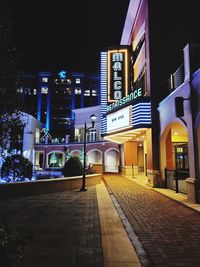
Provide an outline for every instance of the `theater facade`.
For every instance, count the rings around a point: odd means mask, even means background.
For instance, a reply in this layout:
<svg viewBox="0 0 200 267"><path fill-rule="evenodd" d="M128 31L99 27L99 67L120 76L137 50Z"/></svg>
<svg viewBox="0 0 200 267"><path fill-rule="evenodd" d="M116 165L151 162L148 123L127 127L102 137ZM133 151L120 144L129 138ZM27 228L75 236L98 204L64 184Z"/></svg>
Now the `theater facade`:
<svg viewBox="0 0 200 267"><path fill-rule="evenodd" d="M102 127L101 131L105 140L119 144L119 166L118 170L126 175L131 175L136 176L140 175L147 176L150 171L152 151L151 144L151 100L147 93L145 80L141 79L134 87L131 75L131 52L129 46L110 49L107 51L101 53L101 127ZM148 181L151 182L151 177Z"/></svg>

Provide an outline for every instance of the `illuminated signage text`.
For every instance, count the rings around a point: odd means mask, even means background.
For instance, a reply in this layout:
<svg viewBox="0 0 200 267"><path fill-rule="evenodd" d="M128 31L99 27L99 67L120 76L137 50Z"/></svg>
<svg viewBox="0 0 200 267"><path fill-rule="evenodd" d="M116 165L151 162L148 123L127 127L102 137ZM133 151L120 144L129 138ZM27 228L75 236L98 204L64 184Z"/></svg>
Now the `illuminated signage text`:
<svg viewBox="0 0 200 267"><path fill-rule="evenodd" d="M109 50L108 53L108 102L115 102L123 97L127 95L128 89L128 51L125 49L121 49L117 50Z"/></svg>
<svg viewBox="0 0 200 267"><path fill-rule="evenodd" d="M142 92L142 88L141 88L134 90L132 93L126 96L125 96L119 100L114 103L111 104L107 106L107 112L112 111L112 110L120 107L126 104L131 101L140 97L143 95Z"/></svg>
<svg viewBox="0 0 200 267"><path fill-rule="evenodd" d="M128 107L127 107L111 114L107 115L107 132L109 132L119 130L125 128L127 128L131 126L131 106L130 106Z"/></svg>

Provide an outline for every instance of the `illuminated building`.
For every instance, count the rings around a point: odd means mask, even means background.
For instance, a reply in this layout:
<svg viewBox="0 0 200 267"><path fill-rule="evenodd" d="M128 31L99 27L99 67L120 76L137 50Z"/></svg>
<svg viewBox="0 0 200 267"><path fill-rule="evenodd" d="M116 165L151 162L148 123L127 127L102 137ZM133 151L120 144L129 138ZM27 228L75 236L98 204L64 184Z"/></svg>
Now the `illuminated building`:
<svg viewBox="0 0 200 267"><path fill-rule="evenodd" d="M161 178L167 188L173 189L179 192L186 194L189 201L194 202L200 202L200 197L199 193L200 189L200 163L199 159L200 153L200 74L200 45L187 44L183 50L183 60L184 64L179 67L170 77L170 94L163 100L159 103L160 127L160 166Z"/></svg>
<svg viewBox="0 0 200 267"><path fill-rule="evenodd" d="M197 23L195 23L195 16L190 16L190 19L186 18L188 14L195 14L197 18L197 4L193 5L181 5L175 1L135 0L130 0L122 35L120 46L110 49L101 53L101 107L102 133L106 139L120 144L120 152L121 162L119 163L121 171L128 175L138 176L140 173L148 177L148 183L154 186L164 186L164 182L160 170L160 160L159 137L160 133L159 114L157 109L160 101L168 94L168 87L167 80L171 73L180 63L180 52L189 40L198 41L197 33L198 29ZM127 72L120 72L119 68L123 69L126 64ZM125 83L126 75L128 75L128 90ZM128 59L127 60L123 50L127 50ZM176 83L180 83L177 78Z"/></svg>
<svg viewBox="0 0 200 267"><path fill-rule="evenodd" d="M75 129L75 135L74 142L58 143L53 142L50 140L44 144L38 140L35 145L35 158L34 165L36 170L41 171L53 171L54 175L56 172L60 173L64 165L66 160L73 156L78 156L83 162L84 135L84 125L86 122L88 127L92 127L90 116L94 113L97 117L95 127L90 129L87 133L86 137L87 141L86 152L87 152L86 165L92 164L94 169L98 173L102 173L106 170L108 165L112 164L110 161L112 155L115 155L119 152L117 144L102 140L101 137L101 123L100 116L101 110L100 106L92 106L90 107L77 109L73 109L75 121L74 125Z"/></svg>
<svg viewBox="0 0 200 267"><path fill-rule="evenodd" d="M25 110L27 112L35 117L44 124L45 129L50 133L55 142L65 142L67 137L66 136L73 138L74 118L72 109L88 107L98 105L100 100L99 87L100 89L100 80L98 74L69 73L64 70L60 70L58 73L48 72L40 72L36 74L20 73L18 75L18 93L21 94L24 100Z"/></svg>
<svg viewBox="0 0 200 267"><path fill-rule="evenodd" d="M79 156L81 160L83 156L83 145L84 123L86 122L88 127L90 127L90 115L94 114L98 117L94 127L87 132L87 165L91 163L96 171L102 173L110 163L110 155L118 153L118 144L112 143L101 139L101 125L100 120L101 116L100 95L100 80L98 75L93 74L73 73L69 74L62 69L58 73L42 72L36 75L29 73L22 73L18 75L18 92L23 97L25 105L25 109L36 118L43 123L43 127L42 131L33 131L25 136L24 141L25 146L23 154L32 161L36 171L44 173L50 171L52 175L60 175L66 160L71 156ZM27 144L32 141L35 137L35 142L34 149Z"/></svg>

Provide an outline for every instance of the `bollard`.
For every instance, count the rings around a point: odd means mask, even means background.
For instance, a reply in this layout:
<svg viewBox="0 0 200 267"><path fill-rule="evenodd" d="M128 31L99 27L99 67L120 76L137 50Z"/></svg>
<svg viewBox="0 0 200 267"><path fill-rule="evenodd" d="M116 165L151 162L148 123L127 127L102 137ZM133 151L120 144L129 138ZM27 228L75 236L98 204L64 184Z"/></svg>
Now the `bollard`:
<svg viewBox="0 0 200 267"><path fill-rule="evenodd" d="M132 177L134 180L134 166L132 162Z"/></svg>
<svg viewBox="0 0 200 267"><path fill-rule="evenodd" d="M176 193L179 193L178 184L178 172L176 169L174 173L175 177L175 181Z"/></svg>

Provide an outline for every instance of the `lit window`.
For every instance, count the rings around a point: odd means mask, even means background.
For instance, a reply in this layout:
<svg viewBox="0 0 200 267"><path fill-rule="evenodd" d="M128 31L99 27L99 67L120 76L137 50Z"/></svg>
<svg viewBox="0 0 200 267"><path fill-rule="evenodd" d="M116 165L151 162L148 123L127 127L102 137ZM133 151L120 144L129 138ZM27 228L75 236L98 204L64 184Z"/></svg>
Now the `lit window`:
<svg viewBox="0 0 200 267"><path fill-rule="evenodd" d="M18 94L19 93L23 93L23 87L22 87L20 88L19 88L16 90Z"/></svg>
<svg viewBox="0 0 200 267"><path fill-rule="evenodd" d="M67 79L67 84L71 84L71 80L69 79Z"/></svg>
<svg viewBox="0 0 200 267"><path fill-rule="evenodd" d="M30 88L26 88L25 90L25 94L30 95L31 95L31 91Z"/></svg>
<svg viewBox="0 0 200 267"><path fill-rule="evenodd" d="M97 91L96 90L92 90L92 96L97 96Z"/></svg>
<svg viewBox="0 0 200 267"><path fill-rule="evenodd" d="M41 87L41 93L44 94L48 94L48 87Z"/></svg>
<svg viewBox="0 0 200 267"><path fill-rule="evenodd" d="M81 80L80 82L80 78L76 78L75 84L76 82L76 84L80 84Z"/></svg>
<svg viewBox="0 0 200 267"><path fill-rule="evenodd" d="M48 78L47 77L43 77L42 80L43 82L47 83L48 82Z"/></svg>
<svg viewBox="0 0 200 267"><path fill-rule="evenodd" d="M90 90L85 90L84 95L85 96L90 96Z"/></svg>
<svg viewBox="0 0 200 267"><path fill-rule="evenodd" d="M87 141L93 142L97 140L97 134L96 129L93 129L89 131L89 135L88 138L89 140Z"/></svg>
<svg viewBox="0 0 200 267"><path fill-rule="evenodd" d="M53 152L49 154L48 157L48 166L52 168L61 168L63 166L64 162L64 157L62 153L57 152ZM54 143L58 143L59 142L58 138L55 138L54 141Z"/></svg>
<svg viewBox="0 0 200 267"><path fill-rule="evenodd" d="M33 89L33 95L37 95L37 89Z"/></svg>
<svg viewBox="0 0 200 267"><path fill-rule="evenodd" d="M75 88L75 93L76 95L80 95L81 93L81 89L77 88Z"/></svg>
<svg viewBox="0 0 200 267"><path fill-rule="evenodd" d="M71 88L67 88L66 91L63 92L65 93L71 94Z"/></svg>

